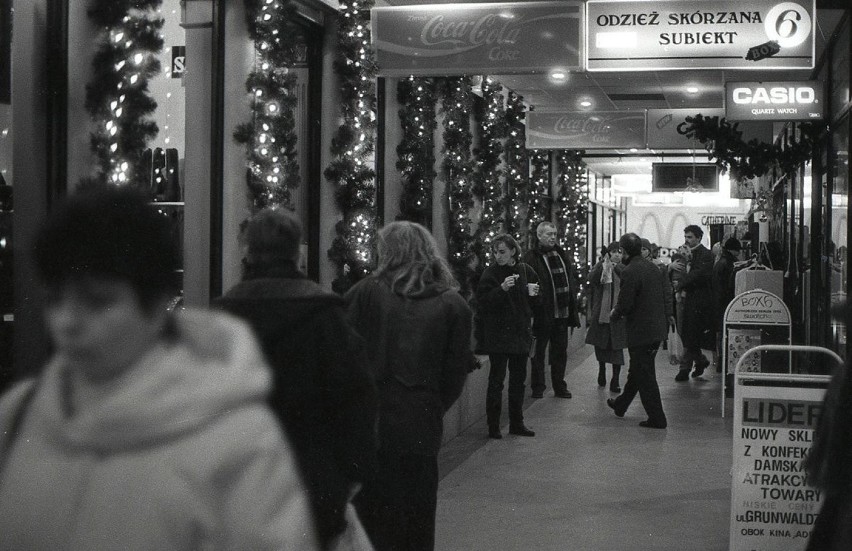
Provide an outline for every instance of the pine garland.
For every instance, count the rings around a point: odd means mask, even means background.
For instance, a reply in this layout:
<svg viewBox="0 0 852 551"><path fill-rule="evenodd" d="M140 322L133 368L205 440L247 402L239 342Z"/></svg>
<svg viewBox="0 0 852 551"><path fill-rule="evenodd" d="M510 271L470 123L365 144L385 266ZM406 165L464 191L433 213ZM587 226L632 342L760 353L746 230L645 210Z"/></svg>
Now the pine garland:
<svg viewBox="0 0 852 551"><path fill-rule="evenodd" d="M550 175L550 152L546 150L533 150L530 156L531 174L528 198L528 207L526 219L527 247L534 247L537 243L536 229L539 223L551 220L552 203Z"/></svg>
<svg viewBox="0 0 852 551"><path fill-rule="evenodd" d="M502 93L503 87L489 76L483 76L482 89L485 110L477 110L477 119L480 127L481 145L474 153L479 156L473 193L482 200L482 211L474 247L479 260L478 269L481 273L490 261L488 248L492 239L504 231L505 221L504 196L503 190L505 177L501 167L504 148L501 140L505 137L505 118Z"/></svg>
<svg viewBox="0 0 852 551"><path fill-rule="evenodd" d="M162 0L94 0L87 11L89 19L101 30L98 39L99 45L92 62L92 80L87 84L85 106L96 126L91 136L90 146L98 161L97 173L83 181L82 185L105 184L146 186L150 183L137 168L148 142L158 134L158 126L149 116L158 107L148 90L149 81L160 73L161 65L157 56L163 46L162 28L165 20L155 12L161 6Z"/></svg>
<svg viewBox="0 0 852 551"><path fill-rule="evenodd" d="M374 56L370 46L370 10L374 4L374 0L354 0L340 3L337 58L334 65L340 81L343 121L333 137L331 151L334 158L324 172L325 176L335 188L336 201L343 217L336 225L336 236L328 255L338 266L338 277L331 283L335 292L344 292L353 284L370 273L373 269L376 231L375 172L372 166L375 137L375 67Z"/></svg>
<svg viewBox="0 0 852 551"><path fill-rule="evenodd" d="M526 107L523 102L523 98L512 91L508 95L505 115L506 117L507 137L505 145L506 157L506 231L514 236L519 244L525 242L527 236L526 217L529 186L529 156L525 146L526 142L524 125Z"/></svg>
<svg viewBox="0 0 852 551"><path fill-rule="evenodd" d="M269 206L292 206L292 190L298 187L300 178L296 151L295 112L297 101L295 91L296 75L288 70L296 63L296 46L302 37L294 21L296 10L289 0L244 0L249 34L255 44L255 65L247 79L246 87L252 101L252 120L239 125L234 134L235 141L245 145L248 166L247 183L252 210L256 211Z"/></svg>
<svg viewBox="0 0 852 551"><path fill-rule="evenodd" d="M471 191L473 164L471 155L472 135L470 127L470 118L473 107L473 95L471 89L471 79L465 76L444 79L441 97L441 108L444 115L443 123L442 174L447 186L449 220L448 241L448 259L460 284L462 294L467 297L470 293L470 282L473 272L471 264L475 256L471 249L473 238L471 231L470 211L473 206L473 196Z"/></svg>
<svg viewBox="0 0 852 551"><path fill-rule="evenodd" d="M810 161L818 140L818 136L824 128L824 123L802 123L800 127L802 131L800 140L789 141L786 148L777 143L769 144L753 139L747 142L743 141L743 133L738 128L738 123L732 123L721 117L708 117L698 114L686 118L684 125L678 127L678 132L686 137L701 142L709 153L708 157L725 172L729 171L735 180L744 180L756 178L764 175L777 166L783 174L791 173L804 163Z"/></svg>
<svg viewBox="0 0 852 551"><path fill-rule="evenodd" d="M399 82L398 86L399 114L402 130L402 139L397 148L398 160L395 167L401 172L402 194L400 200L400 212L398 219L416 222L430 228L432 224L432 191L435 177L434 132L437 125L435 109L436 104L435 83L432 78L416 78L412 76Z"/></svg>
<svg viewBox="0 0 852 551"><path fill-rule="evenodd" d="M557 216L559 241L569 258L577 269L582 281L586 280L588 269L586 259L588 208L588 180L586 166L582 159L584 152L573 150L558 151L556 160L558 173L557 179L558 193L557 199L558 211Z"/></svg>

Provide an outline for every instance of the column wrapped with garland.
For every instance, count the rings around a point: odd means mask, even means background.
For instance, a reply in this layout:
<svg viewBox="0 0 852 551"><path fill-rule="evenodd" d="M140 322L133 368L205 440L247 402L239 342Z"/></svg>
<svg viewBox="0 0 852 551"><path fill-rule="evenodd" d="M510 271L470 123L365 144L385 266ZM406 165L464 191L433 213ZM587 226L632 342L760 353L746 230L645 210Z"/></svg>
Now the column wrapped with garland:
<svg viewBox="0 0 852 551"><path fill-rule="evenodd" d="M344 292L353 284L369 274L374 267L376 227L374 152L375 136L375 63L370 44L370 10L374 4L373 0L341 1L338 22L338 48L334 68L340 80L342 121L332 139L331 152L334 158L324 172L325 176L335 188L336 201L343 217L336 225L336 236L328 255L337 265L337 276L331 285L336 292Z"/></svg>
<svg viewBox="0 0 852 551"><path fill-rule="evenodd" d="M551 220L552 205L551 184L551 155L549 150L532 150L529 156L531 173L527 197L527 210L525 223L527 239L526 246L531 247L536 245L536 229L539 223Z"/></svg>
<svg viewBox="0 0 852 551"><path fill-rule="evenodd" d="M460 284L462 294L467 297L470 293L470 282L473 271L471 264L475 256L471 249L473 238L471 228L470 211L473 206L472 182L473 164L471 155L472 135L470 127L470 118L473 107L473 99L470 76L443 79L441 93L441 108L443 116L442 176L446 182L449 225L447 237L448 259L456 277Z"/></svg>
<svg viewBox="0 0 852 551"><path fill-rule="evenodd" d="M488 245L495 236L505 231L504 184L503 158L504 148L502 141L506 134L505 110L503 106L502 85L488 76L484 76L481 85L484 103L483 109L476 109L477 120L480 130L481 141L480 146L474 153L478 155L473 191L482 201L482 208L474 248L479 260L478 271L483 271L489 260Z"/></svg>
<svg viewBox="0 0 852 551"><path fill-rule="evenodd" d="M244 0L249 35L254 42L255 56L254 66L247 79L246 87L251 99L252 120L239 125L233 137L246 147L247 167L247 182L252 211L271 206L291 206L292 190L299 186L299 168L296 156L297 135L295 131L296 74L289 72L295 61L297 45L302 38L298 26L294 23L295 8L289 0Z"/></svg>
<svg viewBox="0 0 852 551"><path fill-rule="evenodd" d="M586 281L588 275L587 254L588 192L588 180L586 166L583 160L583 151L567 150L556 153L557 171L557 221L559 241L576 268L581 281Z"/></svg>
<svg viewBox="0 0 852 551"><path fill-rule="evenodd" d="M432 78L411 76L398 82L399 115L402 131L402 139L397 148L398 159L396 166L401 174L402 193L400 200L400 211L398 219L417 222L431 229L432 223L432 193L435 176L434 133L437 123L435 110L436 104L435 83Z"/></svg>
<svg viewBox="0 0 852 551"><path fill-rule="evenodd" d="M158 126L149 116L158 106L148 90L149 80L160 73L161 65L157 57L163 46L162 28L165 20L156 12L163 0L96 0L91 3L87 13L91 21L99 28L98 47L92 62L92 80L87 84L85 106L95 124L95 129L91 135L91 148L98 161L97 172L83 181L81 185L105 184L147 186L151 184L139 166L147 143L158 134Z"/></svg>
<svg viewBox="0 0 852 551"><path fill-rule="evenodd" d="M506 160L506 231L512 235L520 243L525 243L527 235L526 218L529 181L529 156L526 148L525 129L525 117L526 107L523 102L523 98L512 91L508 93L505 115L507 136L505 144Z"/></svg>

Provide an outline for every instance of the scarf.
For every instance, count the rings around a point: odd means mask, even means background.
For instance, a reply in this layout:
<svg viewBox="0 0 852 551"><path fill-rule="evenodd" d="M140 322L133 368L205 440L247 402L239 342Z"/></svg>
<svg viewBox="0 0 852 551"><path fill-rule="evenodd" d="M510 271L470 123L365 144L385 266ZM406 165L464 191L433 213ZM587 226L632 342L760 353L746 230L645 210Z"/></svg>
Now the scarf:
<svg viewBox="0 0 852 551"><path fill-rule="evenodd" d="M567 269L559 253L556 249L552 249L543 253L553 282L554 296L554 318L570 318L570 290Z"/></svg>
<svg viewBox="0 0 852 551"><path fill-rule="evenodd" d="M612 264L610 261L610 282L604 282L603 273L601 280L603 284L601 306L598 321L600 323L606 324L610 323L610 315L613 305L617 303L620 289L620 279L618 275L612 268Z"/></svg>

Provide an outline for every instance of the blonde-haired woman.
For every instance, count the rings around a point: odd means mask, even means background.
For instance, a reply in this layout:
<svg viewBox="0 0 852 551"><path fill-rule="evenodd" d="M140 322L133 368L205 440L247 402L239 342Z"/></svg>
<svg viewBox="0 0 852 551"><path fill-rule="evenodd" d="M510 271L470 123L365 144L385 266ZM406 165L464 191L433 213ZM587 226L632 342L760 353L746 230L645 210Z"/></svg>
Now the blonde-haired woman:
<svg viewBox="0 0 852 551"><path fill-rule="evenodd" d="M440 253L433 237L425 227L411 222L399 221L386 225L378 234L378 266L375 273L353 286L345 296L352 325L360 332L366 343L367 359L379 391L378 458L376 471L366 481L354 503L376 550L397 549L433 550L438 478L437 457L442 435L443 414L457 399L463 386L471 356L470 345L472 312L457 290L458 286L447 262Z"/></svg>

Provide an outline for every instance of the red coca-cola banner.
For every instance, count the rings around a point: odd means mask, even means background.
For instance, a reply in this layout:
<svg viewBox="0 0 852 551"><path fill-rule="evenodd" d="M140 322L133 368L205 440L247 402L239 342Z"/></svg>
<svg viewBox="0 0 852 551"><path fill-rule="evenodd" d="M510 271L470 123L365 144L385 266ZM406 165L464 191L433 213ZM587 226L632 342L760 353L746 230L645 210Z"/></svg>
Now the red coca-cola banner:
<svg viewBox="0 0 852 551"><path fill-rule="evenodd" d="M646 115L645 111L633 112L618 111L610 112L543 112L533 111L526 114L526 149L612 149L645 148Z"/></svg>
<svg viewBox="0 0 852 551"><path fill-rule="evenodd" d="M449 4L373 8L371 12L372 36L380 76L447 76L467 74L521 74L581 68L582 58L584 3L576 1L554 2Z"/></svg>

